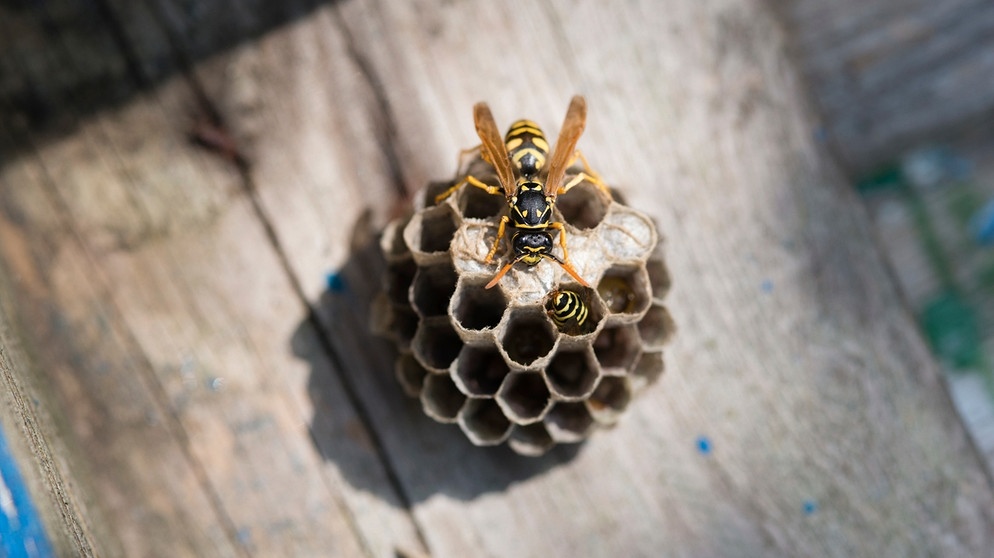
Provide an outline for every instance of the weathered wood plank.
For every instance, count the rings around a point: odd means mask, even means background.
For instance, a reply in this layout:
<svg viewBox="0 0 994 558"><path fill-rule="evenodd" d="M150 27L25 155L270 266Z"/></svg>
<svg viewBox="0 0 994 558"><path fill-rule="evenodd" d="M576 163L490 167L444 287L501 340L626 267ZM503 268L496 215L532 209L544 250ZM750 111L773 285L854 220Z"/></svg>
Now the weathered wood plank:
<svg viewBox="0 0 994 558"><path fill-rule="evenodd" d="M994 108L994 91L989 78L994 66L994 6L982 0L953 0L941 2L923 2L916 0L875 0L866 2L807 0L777 0L772 2L791 26L796 50L813 95L822 113L827 137L851 172L865 172L921 142L938 140L953 130L971 126Z"/></svg>
<svg viewBox="0 0 994 558"><path fill-rule="evenodd" d="M48 413L50 402L43 390L34 385L38 375L31 373L28 362L21 352L19 339L14 330L5 302L14 296L4 276L0 276L0 428L30 493L45 530L52 551L61 556L93 556L93 545L91 531L79 500L81 494L72 488L75 480L64 461L60 459L66 452ZM9 509L4 509L5 516L13 515L20 521L23 510L15 509L12 515ZM5 496L10 497L10 486L4 486ZM3 478L4 483L9 483L11 479Z"/></svg>
<svg viewBox="0 0 994 558"><path fill-rule="evenodd" d="M186 81L173 79L149 95L138 93L124 106L82 119L89 106L76 106L57 83L49 83L52 98L67 101L59 113L71 134L49 140L9 120L1 151L14 155L3 168L4 251L30 254L11 272L32 279L20 288L40 291L34 299L17 301L20 317L31 324L29 342L46 369L63 370L50 380L68 412L96 499L96 508L109 518L98 536L102 555L390 555L397 547L418 550L420 545L406 512L384 477L377 456L306 319L307 311L288 279L238 171L228 161L192 146L186 139L198 102ZM52 42L48 68L32 67L34 60L15 51L11 65L27 68L21 75L81 71L90 52L73 52ZM356 472L378 488L374 497L341 481L341 472ZM308 375L313 371L325 378L323 399L314 402L308 394ZM309 422L313 428L335 443L316 448ZM59 350L45 353L42 344L58 345ZM322 452L337 457L333 463L323 460ZM52 318L35 321L47 308Z"/></svg>
<svg viewBox="0 0 994 558"><path fill-rule="evenodd" d="M73 232L58 224L59 210L53 206L39 162L22 160L3 167L4 256L17 251L28 257L4 261L13 276L24 280L15 303L28 350L45 376L37 381L49 385L58 399L53 411L61 408L66 418L62 432L72 450L68 456L84 486L90 488L88 502L100 502L90 511L100 514L93 524L98 555L151 554L148 546L167 545L179 555L195 555L210 551L222 555L234 555L223 543L225 530L175 434L164 410L147 384L140 357L131 350L128 333L114 319L114 308L107 303L106 285L92 282L95 269L86 263L83 248L73 242ZM116 535L109 531L111 525L122 527ZM142 532L156 533L143 541Z"/></svg>

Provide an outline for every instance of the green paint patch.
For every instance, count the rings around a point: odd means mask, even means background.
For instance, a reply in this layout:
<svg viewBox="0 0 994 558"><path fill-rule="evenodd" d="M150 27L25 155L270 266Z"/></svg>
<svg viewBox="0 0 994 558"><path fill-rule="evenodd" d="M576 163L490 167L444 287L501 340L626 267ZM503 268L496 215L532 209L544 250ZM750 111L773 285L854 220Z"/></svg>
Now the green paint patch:
<svg viewBox="0 0 994 558"><path fill-rule="evenodd" d="M977 284L982 290L994 292L994 255L989 255L984 260L977 271L974 277ZM992 294L991 292L984 294Z"/></svg>
<svg viewBox="0 0 994 558"><path fill-rule="evenodd" d="M906 187L906 183L899 165L894 164L883 167L860 180L856 184L857 191L863 194L894 189L902 189Z"/></svg>
<svg viewBox="0 0 994 558"><path fill-rule="evenodd" d="M951 368L957 370L977 370L983 367L983 355L979 330L975 313L962 297L951 291L947 291L931 299L925 306L920 317L921 325L937 357Z"/></svg>
<svg viewBox="0 0 994 558"><path fill-rule="evenodd" d="M984 200L978 193L971 189L965 184L962 183L951 186L947 196L947 209L958 224L966 228L978 210L984 205Z"/></svg>

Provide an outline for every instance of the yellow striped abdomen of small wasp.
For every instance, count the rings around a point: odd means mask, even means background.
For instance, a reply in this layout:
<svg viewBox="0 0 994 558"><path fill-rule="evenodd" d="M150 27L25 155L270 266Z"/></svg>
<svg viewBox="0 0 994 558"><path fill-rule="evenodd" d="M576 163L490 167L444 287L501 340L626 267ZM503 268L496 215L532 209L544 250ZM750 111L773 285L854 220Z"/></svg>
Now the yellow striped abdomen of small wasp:
<svg viewBox="0 0 994 558"><path fill-rule="evenodd" d="M588 308L581 298L580 295L572 291L554 291L550 297L547 307L547 311L550 317L560 330L574 328L581 331L585 326L586 321L588 317Z"/></svg>
<svg viewBox="0 0 994 558"><path fill-rule="evenodd" d="M587 319L590 313L588 308L579 294L572 291L552 291L545 306L546 312L561 332L573 335L580 335L588 332L592 329Z"/></svg>

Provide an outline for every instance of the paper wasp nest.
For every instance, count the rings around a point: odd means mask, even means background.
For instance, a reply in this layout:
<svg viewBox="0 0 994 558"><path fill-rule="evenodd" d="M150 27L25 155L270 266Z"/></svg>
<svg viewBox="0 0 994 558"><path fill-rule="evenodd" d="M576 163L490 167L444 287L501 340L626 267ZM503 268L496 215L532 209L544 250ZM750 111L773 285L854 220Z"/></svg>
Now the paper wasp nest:
<svg viewBox="0 0 994 558"><path fill-rule="evenodd" d="M388 267L385 292L373 309L378 329L396 342L400 352L395 373L408 394L419 397L425 413L439 422L456 423L475 445L495 445L506 441L519 454L540 455L557 443L579 442L596 428L615 424L636 393L659 378L664 369L662 348L675 327L662 300L671 285L654 224L646 215L609 199L592 185L584 182L558 198L554 219L566 223L568 254L575 268L593 288L582 287L555 263L546 260L533 267L518 263L495 288L484 288L507 257L505 239L493 264L482 263L496 235L498 219L507 206L503 197L465 186L437 206L434 198L454 182L432 183L418 195L415 214L388 224L381 241ZM567 327L561 332L547 312L550 294L560 289L576 292L589 311L583 328Z"/></svg>

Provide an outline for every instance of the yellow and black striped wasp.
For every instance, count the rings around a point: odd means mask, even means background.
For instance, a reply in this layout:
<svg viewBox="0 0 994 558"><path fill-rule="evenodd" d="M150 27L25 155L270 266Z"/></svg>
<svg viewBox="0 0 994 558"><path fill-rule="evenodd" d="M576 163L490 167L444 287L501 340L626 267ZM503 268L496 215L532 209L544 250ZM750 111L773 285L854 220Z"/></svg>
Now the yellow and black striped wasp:
<svg viewBox="0 0 994 558"><path fill-rule="evenodd" d="M565 290L556 290L550 294L546 307L547 313L560 331L571 333L584 333L587 329L587 321L589 313L588 307L577 292Z"/></svg>
<svg viewBox="0 0 994 558"><path fill-rule="evenodd" d="M490 109L485 102L474 105L474 123L482 143L479 147L481 158L494 168L500 186L488 185L470 174L435 198L436 204L441 202L461 187L468 184L494 195L503 192L509 207L508 214L501 217L496 238L485 260L489 264L493 259L509 223L514 230L510 240L514 256L485 287L492 288L518 261L532 267L544 259L553 260L583 286L589 286L569 262L564 224L551 219L556 197L586 179L599 187L609 199L610 194L605 184L589 167L585 157L575 147L584 129L586 120L586 102L582 96L573 96L550 159L549 145L541 129L529 120L516 120L502 140ZM553 234L550 229L558 230L563 255L562 260L553 253ZM579 159L585 168L564 184L567 171Z"/></svg>

